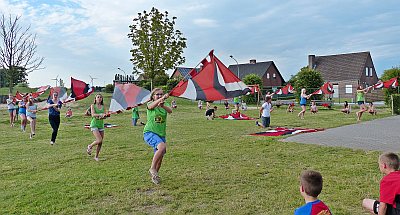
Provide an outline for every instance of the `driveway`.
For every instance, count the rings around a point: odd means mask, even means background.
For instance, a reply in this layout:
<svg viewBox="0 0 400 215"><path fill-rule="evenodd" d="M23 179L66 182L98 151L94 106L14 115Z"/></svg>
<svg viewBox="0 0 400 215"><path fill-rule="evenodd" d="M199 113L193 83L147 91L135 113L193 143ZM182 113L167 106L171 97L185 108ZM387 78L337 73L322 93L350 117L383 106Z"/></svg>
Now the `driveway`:
<svg viewBox="0 0 400 215"><path fill-rule="evenodd" d="M284 142L293 142L309 144L314 144L330 146L336 146L356 149L371 150L389 152L400 152L400 115L369 121L359 123L336 128L329 129L319 132L299 134L283 139Z"/></svg>

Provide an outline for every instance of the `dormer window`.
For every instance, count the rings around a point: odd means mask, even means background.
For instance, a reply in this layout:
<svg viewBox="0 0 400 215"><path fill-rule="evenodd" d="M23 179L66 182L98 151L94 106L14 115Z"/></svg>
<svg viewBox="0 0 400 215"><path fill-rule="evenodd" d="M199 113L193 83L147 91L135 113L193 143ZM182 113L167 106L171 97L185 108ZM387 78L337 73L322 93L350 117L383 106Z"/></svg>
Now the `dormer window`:
<svg viewBox="0 0 400 215"><path fill-rule="evenodd" d="M267 79L270 79L270 76L268 72L267 75Z"/></svg>

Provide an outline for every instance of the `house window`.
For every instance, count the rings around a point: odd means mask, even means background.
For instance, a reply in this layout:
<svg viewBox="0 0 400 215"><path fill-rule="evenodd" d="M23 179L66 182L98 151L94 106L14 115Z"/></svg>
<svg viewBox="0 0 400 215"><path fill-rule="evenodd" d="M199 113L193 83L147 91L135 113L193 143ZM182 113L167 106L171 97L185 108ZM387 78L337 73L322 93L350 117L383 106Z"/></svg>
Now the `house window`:
<svg viewBox="0 0 400 215"><path fill-rule="evenodd" d="M339 89L338 84L334 84L333 87L334 93L333 94L333 98L338 98L339 96Z"/></svg>
<svg viewBox="0 0 400 215"><path fill-rule="evenodd" d="M267 79L270 79L269 73L267 73Z"/></svg>
<svg viewBox="0 0 400 215"><path fill-rule="evenodd" d="M373 75L372 76L373 72L372 67L370 67L369 70L369 76L372 77Z"/></svg>
<svg viewBox="0 0 400 215"><path fill-rule="evenodd" d="M352 94L352 85L345 85L345 93L348 94Z"/></svg>
<svg viewBox="0 0 400 215"><path fill-rule="evenodd" d="M369 68L367 66L365 69L365 76L368 77L369 75Z"/></svg>
<svg viewBox="0 0 400 215"><path fill-rule="evenodd" d="M277 74L273 73L273 78L276 79L276 75Z"/></svg>

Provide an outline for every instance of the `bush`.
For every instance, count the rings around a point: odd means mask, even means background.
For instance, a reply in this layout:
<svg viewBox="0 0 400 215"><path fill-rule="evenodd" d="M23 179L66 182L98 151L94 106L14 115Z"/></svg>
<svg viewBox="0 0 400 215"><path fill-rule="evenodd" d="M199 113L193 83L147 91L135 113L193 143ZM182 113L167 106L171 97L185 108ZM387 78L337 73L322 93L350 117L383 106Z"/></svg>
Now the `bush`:
<svg viewBox="0 0 400 215"><path fill-rule="evenodd" d="M108 93L113 93L114 91L114 85L112 84L107 84L105 87L105 92Z"/></svg>
<svg viewBox="0 0 400 215"><path fill-rule="evenodd" d="M393 113L399 115L400 113L400 94L395 94L391 95L393 96Z"/></svg>
<svg viewBox="0 0 400 215"><path fill-rule="evenodd" d="M396 77L400 76L400 67L394 67L390 69L384 71L383 75L381 76L381 80L384 81L386 81L394 77ZM385 100L385 104L391 106L391 104L389 104L391 101L391 95L397 93L397 89L390 88L388 89L385 88L383 91L384 91Z"/></svg>

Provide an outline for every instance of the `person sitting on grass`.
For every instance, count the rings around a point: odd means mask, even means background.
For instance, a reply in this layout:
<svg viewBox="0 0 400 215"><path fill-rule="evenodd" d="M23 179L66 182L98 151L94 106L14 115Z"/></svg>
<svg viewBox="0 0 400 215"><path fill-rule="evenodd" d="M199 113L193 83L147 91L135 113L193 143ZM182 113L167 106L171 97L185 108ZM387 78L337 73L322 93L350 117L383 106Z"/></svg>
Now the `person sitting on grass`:
<svg viewBox="0 0 400 215"><path fill-rule="evenodd" d="M344 108L340 111L346 114L350 114L350 107L347 101L344 102Z"/></svg>
<svg viewBox="0 0 400 215"><path fill-rule="evenodd" d="M205 115L208 121L209 120L214 120L212 119L216 118L215 112L217 111L217 106L213 106L215 107L213 108L208 109L205 113Z"/></svg>
<svg viewBox="0 0 400 215"><path fill-rule="evenodd" d="M322 176L319 172L311 170L306 170L301 173L300 180L300 193L305 200L306 204L298 208L294 211L294 215L310 215L314 214L321 215L331 215L329 208L322 201L318 199L318 195L322 192L323 182Z"/></svg>
<svg viewBox="0 0 400 215"><path fill-rule="evenodd" d="M400 214L400 173L399 169L400 163L398 154L393 153L385 153L380 156L378 162L380 172L384 174L384 175L380 182L380 192L379 201L371 199L364 199L362 203L363 207L373 214L385 215L389 214L394 215Z"/></svg>
<svg viewBox="0 0 400 215"><path fill-rule="evenodd" d="M294 108L295 104L292 102L288 104L287 112L290 113L288 112L293 113L294 112Z"/></svg>
<svg viewBox="0 0 400 215"><path fill-rule="evenodd" d="M72 109L70 108L68 108L68 111L67 109L65 117L67 118L71 118L73 113L72 114Z"/></svg>
<svg viewBox="0 0 400 215"><path fill-rule="evenodd" d="M368 109L368 113L370 113L372 115L376 115L377 113L377 112L373 103L374 102L370 102L369 105Z"/></svg>
<svg viewBox="0 0 400 215"><path fill-rule="evenodd" d="M318 112L318 108L315 102L316 101L312 101L310 108L311 113L316 114Z"/></svg>
<svg viewBox="0 0 400 215"><path fill-rule="evenodd" d="M262 121L262 122L261 126L258 121L256 121L256 125L265 128L270 127L270 114L273 110L271 102L272 98L273 97L266 97L266 102L261 106L260 111L260 117Z"/></svg>

